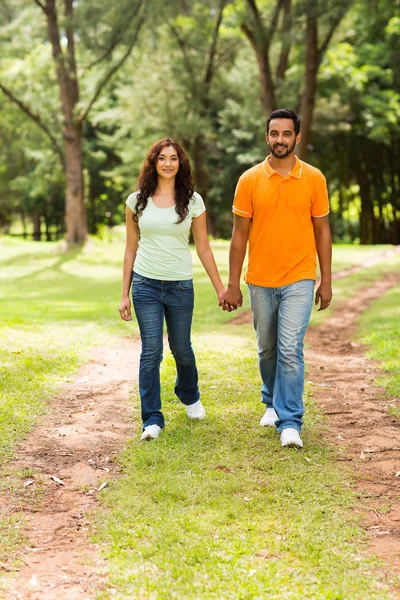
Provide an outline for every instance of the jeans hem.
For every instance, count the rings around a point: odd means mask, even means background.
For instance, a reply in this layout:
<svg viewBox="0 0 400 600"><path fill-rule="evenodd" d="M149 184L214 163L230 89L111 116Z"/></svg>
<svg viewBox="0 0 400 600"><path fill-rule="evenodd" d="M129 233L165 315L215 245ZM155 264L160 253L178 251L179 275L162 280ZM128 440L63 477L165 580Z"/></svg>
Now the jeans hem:
<svg viewBox="0 0 400 600"><path fill-rule="evenodd" d="M286 424L287 423L280 425L277 428L278 433L281 434L284 429L293 428L291 429L296 429L299 434L301 433L301 427L299 427L299 425L294 423L290 423Z"/></svg>
<svg viewBox="0 0 400 600"><path fill-rule="evenodd" d="M145 428L150 426L153 425L158 425L162 430L164 427L164 423L159 420L154 419L150 417L150 418L145 421L142 426L142 430L143 432Z"/></svg>

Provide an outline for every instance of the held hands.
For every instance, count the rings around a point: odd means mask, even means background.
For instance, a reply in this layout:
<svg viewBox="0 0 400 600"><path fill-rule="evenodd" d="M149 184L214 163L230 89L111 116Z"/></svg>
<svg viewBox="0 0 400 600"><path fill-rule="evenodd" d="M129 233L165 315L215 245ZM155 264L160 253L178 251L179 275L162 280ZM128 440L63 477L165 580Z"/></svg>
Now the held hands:
<svg viewBox="0 0 400 600"><path fill-rule="evenodd" d="M243 305L243 297L241 292L240 287L236 287L228 285L224 292L218 294L219 306L225 311L231 312L235 310Z"/></svg>
<svg viewBox="0 0 400 600"><path fill-rule="evenodd" d="M329 307L332 297L332 288L330 283L326 284L326 283L321 282L318 287L316 291L315 298L315 305L318 305L320 302L320 308L319 306L318 311L324 310Z"/></svg>
<svg viewBox="0 0 400 600"><path fill-rule="evenodd" d="M124 321L130 321L132 320L131 311L131 305L130 300L128 295L122 297L120 305L118 309L121 317Z"/></svg>

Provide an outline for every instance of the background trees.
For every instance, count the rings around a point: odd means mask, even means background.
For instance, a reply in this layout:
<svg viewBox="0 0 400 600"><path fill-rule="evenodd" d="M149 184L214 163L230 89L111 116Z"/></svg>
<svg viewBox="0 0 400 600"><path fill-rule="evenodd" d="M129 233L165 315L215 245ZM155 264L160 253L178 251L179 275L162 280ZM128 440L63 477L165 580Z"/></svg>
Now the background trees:
<svg viewBox="0 0 400 600"><path fill-rule="evenodd" d="M264 118L274 107L287 106L301 113L303 142L298 154L324 171L328 179L334 212L332 216L335 235L341 239L360 239L362 243L400 242L400 123L400 0L346 0L321 2L305 0L172 0L166 6L138 0L128 0L112 5L104 0L83 0L75 5L71 0L4 0L0 5L1 30L0 99L0 227L6 232L17 219L21 229L38 239L44 235L49 239L66 231L69 243L84 240L88 226L90 233L123 220L124 199L133 188L145 153L153 141L169 134L183 142L191 157L199 192L205 197L211 234L229 236L231 225L231 203L237 179L245 169L265 157Z"/></svg>
<svg viewBox="0 0 400 600"><path fill-rule="evenodd" d="M81 242L86 239L87 231L83 168L83 128L92 107L115 72L121 67L132 51L145 17L145 10L152 3L141 0L131 0L118 3L118 9L105 2L88 2L80 3L76 12L73 0L31 0L37 5L35 10L20 0L3 4L3 14L7 23L2 30L4 43L18 42L19 22L25 17L28 32L34 34L28 39L35 42L34 48L29 47L24 58L21 52L17 60L10 55L8 69L5 74L6 82L0 82L0 90L45 133L61 163L66 181L65 206L65 218L68 243ZM53 72L47 79L45 89L54 93L56 80L60 102L57 108L57 124L55 128L48 124L47 115L32 108L20 88L20 82L14 83L8 75L17 61L32 62L32 69L26 83L37 78L32 52L43 53L49 60L50 48L53 61ZM36 13L39 7L46 25L44 29L27 26L34 20L41 22ZM93 67L97 67L95 74L90 77ZM86 95L81 94L86 82ZM82 81L87 73L89 81ZM34 98L37 104L42 98Z"/></svg>

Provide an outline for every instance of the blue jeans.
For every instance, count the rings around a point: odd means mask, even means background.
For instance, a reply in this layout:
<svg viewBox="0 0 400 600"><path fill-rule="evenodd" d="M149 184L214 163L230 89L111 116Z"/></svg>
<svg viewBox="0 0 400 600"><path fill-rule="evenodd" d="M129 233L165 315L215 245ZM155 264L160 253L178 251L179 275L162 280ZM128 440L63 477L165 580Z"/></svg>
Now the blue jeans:
<svg viewBox="0 0 400 600"><path fill-rule="evenodd" d="M262 401L267 407L274 407L278 417L276 426L279 433L286 428L296 428L300 433L304 411L302 397L304 389L304 368L303 341L310 318L313 300L314 280L302 280L276 289L249 284L250 300L258 344L259 365L262 382Z"/></svg>
<svg viewBox="0 0 400 600"><path fill-rule="evenodd" d="M164 427L164 419L161 409L160 378L160 366L163 356L163 331L164 317L167 325L168 340L170 348L175 360L177 373L174 392L184 405L191 405L198 401L200 397L198 386L198 376L194 354L190 340L192 318L194 305L194 292L192 280L170 281L164 281L152 279L133 273L132 286L132 298L135 312L139 327L142 345L139 370L139 388L143 428L155 424Z"/></svg>

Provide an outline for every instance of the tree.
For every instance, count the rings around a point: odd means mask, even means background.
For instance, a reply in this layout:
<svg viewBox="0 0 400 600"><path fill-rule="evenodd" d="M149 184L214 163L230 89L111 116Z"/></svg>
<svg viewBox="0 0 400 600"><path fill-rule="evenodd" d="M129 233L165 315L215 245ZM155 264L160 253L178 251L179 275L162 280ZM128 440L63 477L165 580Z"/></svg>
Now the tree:
<svg viewBox="0 0 400 600"><path fill-rule="evenodd" d="M220 153L216 147L219 126L218 113L223 107L230 92L230 85L224 78L232 67L238 46L242 46L236 27L226 23L224 16L230 4L220 0L207 0L207 2L185 2L180 13L177 1L164 5L133 54L131 59L119 73L112 106L102 101L92 116L93 124L112 129L108 141L108 146L114 148L120 157L120 164L108 172L110 179L127 181L127 190L134 189L134 183L148 149L154 141L163 137L173 137L182 142L190 156L196 180L196 189L203 197L207 206L208 229L211 234L216 234L218 216L215 203L209 204L210 195L215 189L215 162Z"/></svg>
<svg viewBox="0 0 400 600"><path fill-rule="evenodd" d="M351 0L331 0L322 2L318 0L276 0L272 7L261 0L246 0L247 9L242 12L241 27L256 54L261 90L261 99L266 118L277 107L288 104L282 93L284 89L283 85L290 63L290 57L293 41L299 41L305 48L304 59L305 66L301 84L301 93L297 99L295 108L300 114L302 122L302 139L298 149L299 156L303 159L307 157L317 91L317 77L322 60L338 26L350 7ZM281 38L280 42L275 42L278 32ZM276 49L279 44L281 48L277 54Z"/></svg>
<svg viewBox="0 0 400 600"><path fill-rule="evenodd" d="M188 5L184 2L184 14L173 18L169 18L169 28L180 51L180 67L184 74L180 74L185 81L186 88L189 99L187 110L196 111L200 123L208 123L208 128L213 129L210 120L212 108L212 87L218 70L232 55L232 50L226 40L224 45L220 43L220 36L224 12L229 0L218 0L210 3L194 3L189 11ZM192 136L182 136L186 146L192 157L197 189L204 199L207 209L207 220L208 230L211 235L216 235L215 219L212 212L209 208L209 164L207 159L209 152L208 136L203 126L199 126Z"/></svg>
<svg viewBox="0 0 400 600"><path fill-rule="evenodd" d="M400 87L398 77L398 54L400 47L400 20L398 16L399 1L388 4L381 0L360 0L349 15L342 41L328 52L320 75L320 100L316 113L315 144L317 157L323 170L329 174L328 179L332 181L340 199L340 210L357 205L359 217L359 239L362 244L381 243L400 243L400 171L398 157L400 150Z"/></svg>
<svg viewBox="0 0 400 600"><path fill-rule="evenodd" d="M0 82L0 90L40 127L47 137L65 169L66 189L65 214L68 244L83 242L87 236L86 214L84 192L83 163L83 125L96 101L112 77L127 59L136 43L150 3L142 0L120 2L117 10L106 2L86 3L81 12L81 16L90 17L90 24L102 41L91 45L96 36L90 37L85 30L89 23L89 18L77 20L73 0L64 0L60 2L53 0L32 0L43 12L47 26L47 39L51 45L61 103L61 111L63 123L63 134L61 143L59 132L55 132L46 124L45 119L13 92L12 87ZM87 98L85 106L80 102L81 88L81 73L102 63L108 66L98 78L90 94L86 93ZM90 48L82 48L81 53L76 50L77 32ZM78 68L78 58L83 57L87 59L92 58L88 67ZM114 62L110 65L111 58L116 55ZM64 8L64 14L60 9L61 4ZM113 27L107 25L111 20Z"/></svg>

